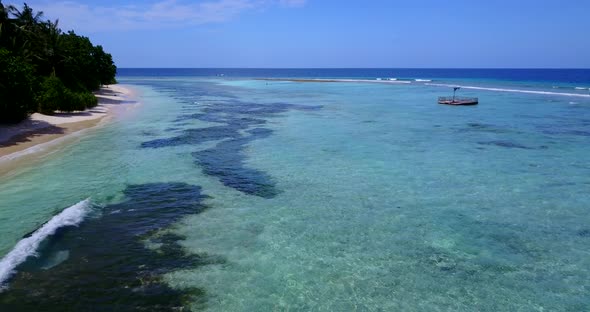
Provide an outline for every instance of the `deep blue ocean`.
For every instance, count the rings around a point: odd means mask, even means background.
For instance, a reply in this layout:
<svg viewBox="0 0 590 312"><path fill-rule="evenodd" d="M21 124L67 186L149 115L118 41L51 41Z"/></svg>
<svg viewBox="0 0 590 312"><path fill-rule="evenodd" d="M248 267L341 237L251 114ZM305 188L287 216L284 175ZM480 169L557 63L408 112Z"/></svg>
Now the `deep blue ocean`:
<svg viewBox="0 0 590 312"><path fill-rule="evenodd" d="M194 69L182 68L120 68L117 73L121 77L131 77L135 76L152 77L182 76L203 77L211 77L222 76L236 78L284 77L303 78L367 78L372 79L382 77L394 77L404 79L439 79L443 80L456 79L494 80L522 82L530 81L531 82L585 84L590 84L590 69L445 69L441 68L435 69L413 69L409 68L389 69L362 69L358 68L346 69L333 68L329 69L254 69L232 68L198 68Z"/></svg>
<svg viewBox="0 0 590 312"><path fill-rule="evenodd" d="M0 180L0 311L186 311L590 311L590 70L586 69L119 69L118 82L136 91L136 96L120 100L123 111L102 127L92 129L39 160L21 164ZM437 97L452 94L454 86L460 86L459 95L480 98L477 106L460 107L437 104Z"/></svg>

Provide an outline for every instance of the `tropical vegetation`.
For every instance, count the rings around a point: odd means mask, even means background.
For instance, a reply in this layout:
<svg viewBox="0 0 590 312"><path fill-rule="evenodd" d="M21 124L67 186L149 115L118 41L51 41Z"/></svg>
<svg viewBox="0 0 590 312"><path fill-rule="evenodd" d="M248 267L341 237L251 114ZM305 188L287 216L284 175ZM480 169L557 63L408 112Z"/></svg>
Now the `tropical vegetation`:
<svg viewBox="0 0 590 312"><path fill-rule="evenodd" d="M42 12L36 12L25 3L21 10L12 5L4 6L0 0L0 122L18 122L34 112L53 114L57 111L71 112L86 109L97 105L96 97L91 93L104 85L115 83L116 68L110 54L105 52L102 46L92 44L89 38L78 35L73 31L63 32L58 26L58 20L53 21L45 19Z"/></svg>

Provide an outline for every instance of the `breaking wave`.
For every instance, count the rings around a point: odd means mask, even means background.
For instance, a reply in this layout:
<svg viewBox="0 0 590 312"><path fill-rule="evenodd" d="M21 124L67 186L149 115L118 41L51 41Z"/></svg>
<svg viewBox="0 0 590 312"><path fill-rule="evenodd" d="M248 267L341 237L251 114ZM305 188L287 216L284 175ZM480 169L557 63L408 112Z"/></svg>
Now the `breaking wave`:
<svg viewBox="0 0 590 312"><path fill-rule="evenodd" d="M566 96L579 97L583 97L590 98L590 94L572 93L559 92L545 91L527 90L517 89L510 89L487 87L483 87L469 86L446 84L428 83L424 85L447 87L460 87L463 89L482 90L489 91L506 92L523 93L530 94L551 95Z"/></svg>
<svg viewBox="0 0 590 312"><path fill-rule="evenodd" d="M65 209L50 220L30 235L19 241L13 249L0 260L0 293L6 286L6 282L15 272L16 267L26 261L28 257L37 255L37 249L43 240L55 233L57 229L67 226L76 226L82 222L88 213L90 205L90 199L86 199L78 203Z"/></svg>

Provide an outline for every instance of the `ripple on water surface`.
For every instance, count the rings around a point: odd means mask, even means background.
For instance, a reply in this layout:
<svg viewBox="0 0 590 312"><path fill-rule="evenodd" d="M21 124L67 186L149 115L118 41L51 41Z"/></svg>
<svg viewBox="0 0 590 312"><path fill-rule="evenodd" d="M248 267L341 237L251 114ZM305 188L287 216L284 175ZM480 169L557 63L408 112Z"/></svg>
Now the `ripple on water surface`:
<svg viewBox="0 0 590 312"><path fill-rule="evenodd" d="M589 108L586 102L574 105L540 95L481 92L482 103L494 103L466 109L436 105L434 100L441 89L429 87L346 84L265 83L249 81L204 82L191 78L143 81L170 99L152 114L158 123L143 124L130 154L140 159L129 171L149 181L171 180L187 183L132 183L123 202L106 206L101 217L87 219L78 226L60 229L39 248L41 256L19 266L8 291L0 294L0 307L15 310L43 306L62 311L64 306L156 310L165 310L182 306L215 311L319 310L466 311L534 310L585 311L590 307L588 292L590 278L588 196L590 169L586 163Z"/></svg>

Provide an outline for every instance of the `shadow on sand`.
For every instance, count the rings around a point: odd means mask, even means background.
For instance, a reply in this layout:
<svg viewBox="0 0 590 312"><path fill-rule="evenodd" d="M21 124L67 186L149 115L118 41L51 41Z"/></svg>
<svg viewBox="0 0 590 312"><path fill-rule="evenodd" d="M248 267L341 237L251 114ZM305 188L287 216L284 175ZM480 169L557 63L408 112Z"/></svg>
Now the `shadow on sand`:
<svg viewBox="0 0 590 312"><path fill-rule="evenodd" d="M23 143L32 141L36 137L44 135L53 134L65 134L65 129L61 127L56 126L44 121L34 120L36 121L30 121L26 128L23 128L22 132L16 135L10 137L4 138L3 131L4 133L3 125L0 125L0 148L5 147L12 146ZM27 128L31 130L27 130Z"/></svg>
<svg viewBox="0 0 590 312"><path fill-rule="evenodd" d="M32 141L34 138L45 135L61 135L66 133L67 127L61 127L42 120L34 120L28 119L16 124L0 124L0 148L12 146ZM84 111L72 112L57 112L51 117L59 117L65 123L81 122L90 120L76 120L77 117L89 117L98 114L106 114L107 110L104 106L98 106ZM98 98L100 104L117 105L138 103L133 100L128 100L123 96L120 98L112 98L124 94L118 91L106 88L103 88L93 94Z"/></svg>

